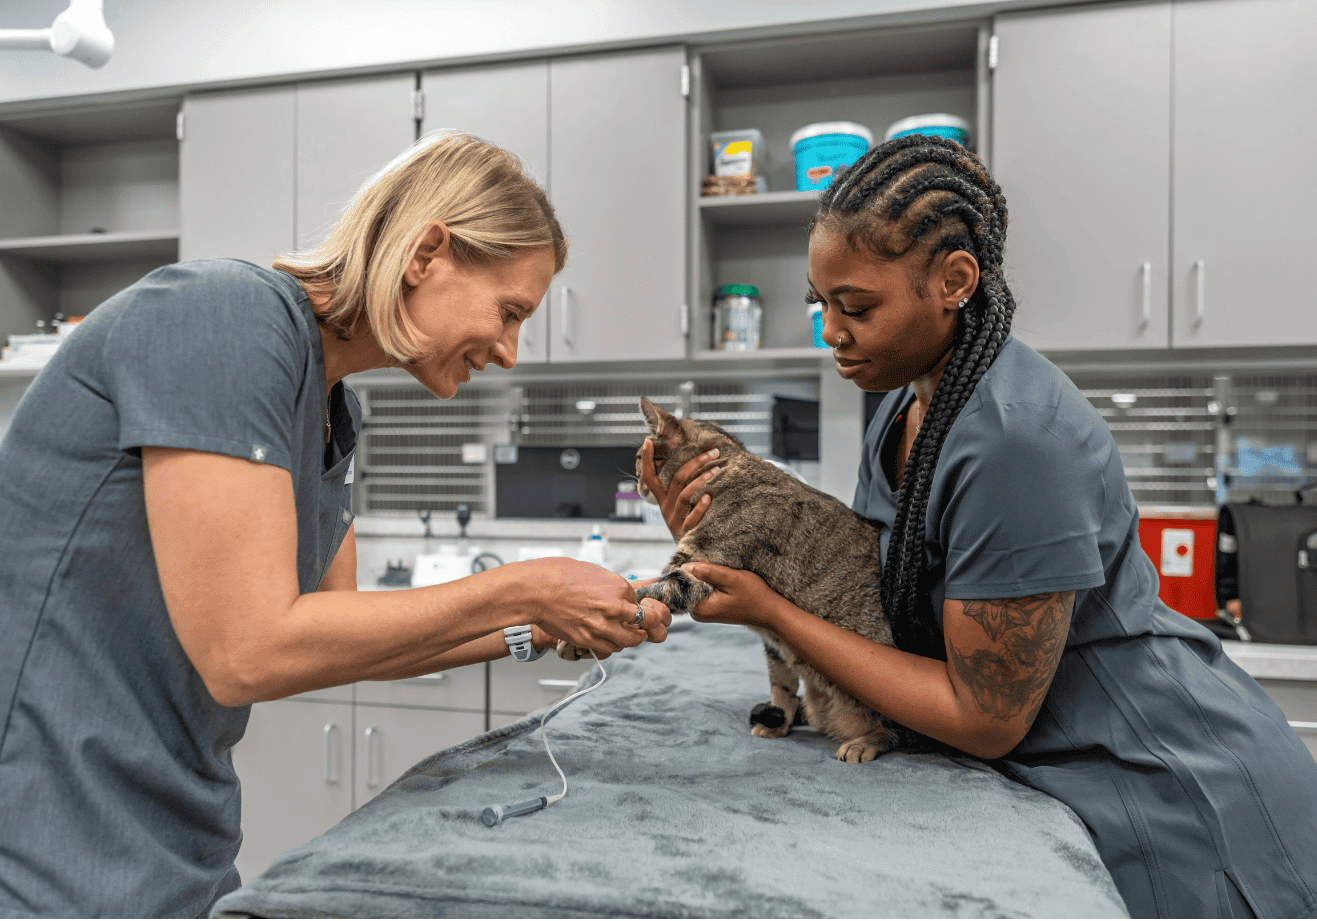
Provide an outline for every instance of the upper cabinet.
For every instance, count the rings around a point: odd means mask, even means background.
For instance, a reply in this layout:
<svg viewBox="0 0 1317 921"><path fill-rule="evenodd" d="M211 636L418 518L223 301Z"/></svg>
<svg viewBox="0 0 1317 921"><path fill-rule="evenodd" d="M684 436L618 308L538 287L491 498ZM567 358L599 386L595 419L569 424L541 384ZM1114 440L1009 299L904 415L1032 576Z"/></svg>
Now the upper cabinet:
<svg viewBox="0 0 1317 921"><path fill-rule="evenodd" d="M1039 349L1070 350L1267 345L1317 343L1317 315L1299 273L1307 252L1294 227L1303 225L1317 186L1303 156L1317 138L1317 128L1304 116L1317 70L1309 48L1317 41L1317 5L1298 0L1163 0L1002 15L996 20L999 59L993 78L993 167L1011 210L1006 252L1007 276L1018 301L1014 333Z"/></svg>
<svg viewBox="0 0 1317 921"><path fill-rule="evenodd" d="M236 257L266 266L281 253L320 244L345 206L362 183L410 145L417 129L412 107L416 76L409 74L192 95L185 100L180 172L182 223L181 258Z"/></svg>
<svg viewBox="0 0 1317 921"><path fill-rule="evenodd" d="M1317 177L1311 162L1317 139L1311 94L1317 85L1317 4L1307 0L1199 0L1174 3L1174 67L1172 340L1186 346L1317 344L1317 295L1307 273L1313 250L1307 233L1317 195Z"/></svg>
<svg viewBox="0 0 1317 921"><path fill-rule="evenodd" d="M296 88L296 231L297 249L307 249L322 243L355 193L365 182L413 144L416 138L415 73L299 84Z"/></svg>
<svg viewBox="0 0 1317 921"><path fill-rule="evenodd" d="M552 362L619 361L686 357L686 101L683 91L684 48L660 49L552 60L549 71L549 194L570 244L567 266L549 287L549 357Z"/></svg>
<svg viewBox="0 0 1317 921"><path fill-rule="evenodd" d="M423 134L439 131L460 131L473 134L517 155L530 175L547 188L549 129L549 65L546 60L505 65L428 71L423 74L421 83L424 101ZM518 364L544 363L548 358L549 309L546 294L545 303L522 325L518 349Z"/></svg>
<svg viewBox="0 0 1317 921"><path fill-rule="evenodd" d="M184 101L180 162L181 260L224 257L241 258L266 267L280 254L296 247L295 195L296 169L296 88L288 86L189 95Z"/></svg>
<svg viewBox="0 0 1317 921"><path fill-rule="evenodd" d="M1004 192L1010 215L1005 254L1007 280L1017 301L1012 333L1037 349L1166 347L1169 343L1168 291L1170 240L1171 10L1168 3L1102 5L1002 16L997 19L998 63L993 76L993 173Z"/></svg>

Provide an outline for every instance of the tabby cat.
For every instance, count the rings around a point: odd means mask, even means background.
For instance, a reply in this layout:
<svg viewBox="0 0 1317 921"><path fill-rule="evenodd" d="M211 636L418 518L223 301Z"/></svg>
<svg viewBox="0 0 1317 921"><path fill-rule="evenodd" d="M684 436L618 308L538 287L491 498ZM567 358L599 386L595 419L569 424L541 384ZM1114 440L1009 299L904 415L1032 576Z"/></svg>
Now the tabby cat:
<svg viewBox="0 0 1317 921"><path fill-rule="evenodd" d="M717 447L720 473L697 492L695 498L707 491L714 499L703 519L680 539L677 550L659 581L638 590L638 596L658 598L674 612L689 611L711 594L712 588L678 568L688 561L702 561L755 572L778 594L805 611L880 643L892 646L892 633L879 605L880 527L851 511L842 502L809 486L746 450L741 442L714 424L676 418L642 397L640 405L652 434L655 467L660 482L667 486L678 468L697 455ZM750 717L754 736L780 738L802 721L798 688L804 680L803 721L841 743L836 757L851 764L867 761L896 746L898 736L879 714L850 696L810 666L769 630L751 627L764 639L772 702L755 707ZM655 501L641 481L640 491L650 502ZM575 650L559 648L560 654L570 658Z"/></svg>

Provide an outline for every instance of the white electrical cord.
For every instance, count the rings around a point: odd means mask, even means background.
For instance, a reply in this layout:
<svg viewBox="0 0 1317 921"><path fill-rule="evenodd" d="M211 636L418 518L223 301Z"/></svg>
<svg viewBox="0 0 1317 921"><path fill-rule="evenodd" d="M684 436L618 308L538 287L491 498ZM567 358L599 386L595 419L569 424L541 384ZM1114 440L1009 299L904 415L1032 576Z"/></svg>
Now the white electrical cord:
<svg viewBox="0 0 1317 921"><path fill-rule="evenodd" d="M602 686L607 679L608 675L601 661L591 649L591 654L595 659L601 673L601 679L591 686L575 692L547 709L541 718L540 725L541 734L548 757L562 779L563 788L561 793L541 797L518 804L506 806L493 806L485 808L481 815L482 822L489 827L499 824L504 818L526 814L542 809L563 799L568 791L568 782L565 774L553 755L548 742L545 722L548 716L571 701Z"/></svg>
<svg viewBox="0 0 1317 921"><path fill-rule="evenodd" d="M596 684L575 692L552 706L542 715L540 724L542 740L549 758L563 781L563 789L561 793L546 797L546 805L555 803L564 798L567 793L568 785L566 777L551 751L548 742L545 721L549 715L572 700L599 688L607 679L607 673L596 654L590 650L601 672L601 678Z"/></svg>

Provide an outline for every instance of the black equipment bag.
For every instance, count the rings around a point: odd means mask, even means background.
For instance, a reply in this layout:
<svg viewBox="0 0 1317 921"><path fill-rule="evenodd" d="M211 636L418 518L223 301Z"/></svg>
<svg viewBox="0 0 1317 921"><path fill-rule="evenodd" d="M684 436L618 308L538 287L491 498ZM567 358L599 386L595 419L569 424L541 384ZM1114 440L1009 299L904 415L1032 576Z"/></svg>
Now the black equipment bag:
<svg viewBox="0 0 1317 921"><path fill-rule="evenodd" d="M1217 608L1225 610L1227 602L1238 598L1243 612L1240 620L1224 617L1235 626L1240 639L1268 643L1317 645L1317 504L1304 504L1303 491L1317 487L1316 479L1296 490L1294 505L1276 506L1252 500L1246 503L1228 503L1219 510L1214 574Z"/></svg>

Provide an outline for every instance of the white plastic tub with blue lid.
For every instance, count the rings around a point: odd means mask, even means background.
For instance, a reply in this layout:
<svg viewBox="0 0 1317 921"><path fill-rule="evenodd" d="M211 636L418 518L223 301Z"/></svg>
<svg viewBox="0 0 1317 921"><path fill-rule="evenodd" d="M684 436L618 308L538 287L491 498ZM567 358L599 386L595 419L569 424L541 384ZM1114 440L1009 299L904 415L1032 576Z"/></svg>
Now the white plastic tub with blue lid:
<svg viewBox="0 0 1317 921"><path fill-rule="evenodd" d="M839 170L852 164L866 153L873 143L873 134L867 127L851 122L826 122L807 125L799 129L791 136L790 143L794 158L797 190L803 191L827 188Z"/></svg>
<svg viewBox="0 0 1317 921"><path fill-rule="evenodd" d="M967 121L956 116L944 113L911 116L893 123L886 131L884 141L889 141L893 139L910 135L922 135L946 138L955 141L963 146L968 146L970 127Z"/></svg>

